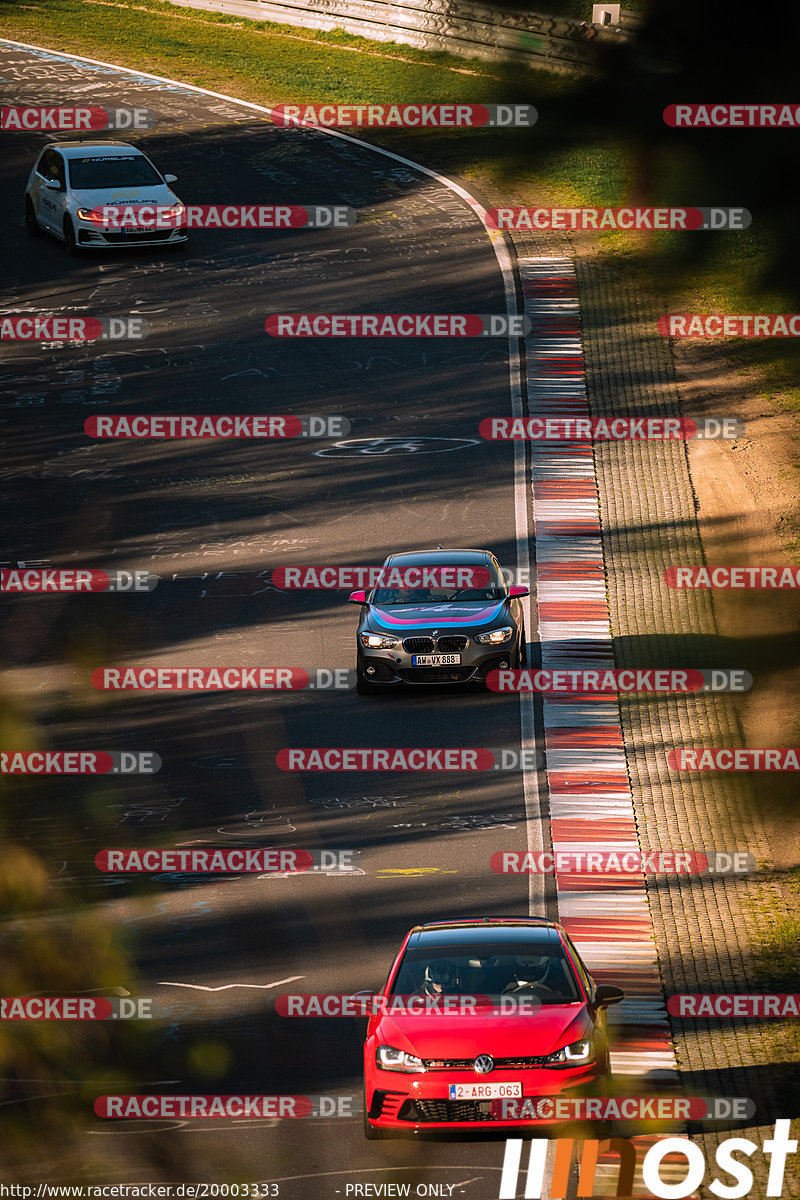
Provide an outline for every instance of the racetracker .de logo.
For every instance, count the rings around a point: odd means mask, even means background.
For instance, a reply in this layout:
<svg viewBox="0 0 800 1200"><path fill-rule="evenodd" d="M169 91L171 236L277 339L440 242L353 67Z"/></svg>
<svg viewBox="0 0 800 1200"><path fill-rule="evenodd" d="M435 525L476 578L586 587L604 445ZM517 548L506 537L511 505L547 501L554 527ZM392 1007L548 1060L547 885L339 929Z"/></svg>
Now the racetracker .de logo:
<svg viewBox="0 0 800 1200"><path fill-rule="evenodd" d="M0 1000L0 1020L47 1020L70 1021L75 1020L152 1019L152 999L125 997L9 997Z"/></svg>
<svg viewBox="0 0 800 1200"><path fill-rule="evenodd" d="M357 216L355 209L349 206L301 205L181 205L125 204L119 203L94 208L83 218L105 229L115 230L136 229L288 229L311 228L345 228L356 224Z"/></svg>
<svg viewBox="0 0 800 1200"><path fill-rule="evenodd" d="M668 126L679 128L795 128L800 126L800 106L784 104L671 104L663 110L663 119Z"/></svg>
<svg viewBox="0 0 800 1200"><path fill-rule="evenodd" d="M452 589L488 587L493 582L487 568L472 565L367 567L359 566L308 565L304 566L275 568L272 572L271 583L280 590L307 589L344 590L381 588L392 589L415 589L419 588Z"/></svg>
<svg viewBox="0 0 800 1200"><path fill-rule="evenodd" d="M519 315L493 314L417 314L407 313L361 314L299 313L295 314L271 314L265 321L266 332L273 337L464 337L524 337L531 331L530 318Z"/></svg>
<svg viewBox="0 0 800 1200"><path fill-rule="evenodd" d="M355 684L356 671L343 668L294 668L234 667L206 668L174 667L131 667L127 668L97 668L92 672L91 681L93 687L100 690L196 691L243 690L265 691L286 690L350 690Z"/></svg>
<svg viewBox="0 0 800 1200"><path fill-rule="evenodd" d="M56 317L49 315L26 314L18 315L5 314L0 316L0 340L55 342L59 341L140 340L150 335L151 327L147 321L138 317L113 317L109 318L87 317Z"/></svg>
<svg viewBox="0 0 800 1200"><path fill-rule="evenodd" d="M299 417L284 415L202 415L190 416L146 415L132 416L116 415L90 416L84 421L84 432L92 438L187 439L217 438L283 439L300 438L339 438L347 435L351 427L349 420L341 415Z"/></svg>
<svg viewBox="0 0 800 1200"><path fill-rule="evenodd" d="M97 1116L106 1119L141 1119L164 1118L205 1119L280 1119L314 1117L352 1117L357 1110L357 1097L350 1095L327 1096L315 1095L103 1095L94 1101L94 1111Z"/></svg>
<svg viewBox="0 0 800 1200"><path fill-rule="evenodd" d="M742 314L736 315L691 313L687 314L668 314L658 318L657 327L662 336L707 338L716 337L753 337L757 338L788 337L800 337L800 314Z"/></svg>
<svg viewBox="0 0 800 1200"><path fill-rule="evenodd" d="M500 1098L490 1101L490 1114L497 1120L530 1120L547 1122L602 1121L663 1121L668 1122L692 1120L698 1121L728 1119L742 1119L754 1115L756 1106L753 1100L743 1097L728 1098L678 1097L673 1096L583 1097L562 1095L550 1097Z"/></svg>
<svg viewBox="0 0 800 1200"><path fill-rule="evenodd" d="M160 578L147 570L138 570L131 571L119 570L108 572L96 569L60 568L18 568L0 570L0 593L62 593L111 592L153 592Z"/></svg>
<svg viewBox="0 0 800 1200"><path fill-rule="evenodd" d="M664 582L671 588L710 589L793 589L800 588L800 567L784 566L778 567L757 566L753 567L731 567L673 566L664 570Z"/></svg>
<svg viewBox="0 0 800 1200"><path fill-rule="evenodd" d="M642 669L596 670L564 668L557 670L493 670L487 674L486 681L488 689L495 692L533 692L545 694L574 694L647 692L664 693L747 691L752 687L752 676L745 670L713 669L696 670Z"/></svg>
<svg viewBox="0 0 800 1200"><path fill-rule="evenodd" d="M267 848L153 849L109 849L100 851L95 857L95 867L105 873L123 874L138 873L162 874L237 874L290 875L302 873L335 874L359 873L360 851L340 849L314 850L271 847Z"/></svg>
<svg viewBox="0 0 800 1200"><path fill-rule="evenodd" d="M18 106L0 108L0 131L86 131L95 130L150 129L156 126L158 118L155 112L146 108L119 108L51 106Z"/></svg>
<svg viewBox="0 0 800 1200"><path fill-rule="evenodd" d="M704 230L745 229L752 223L751 213L743 208L655 208L651 207L611 208L494 208L487 210L484 223L488 229L513 230L546 230L550 229L607 231L612 230L640 231L657 230Z"/></svg>
<svg viewBox="0 0 800 1200"><path fill-rule="evenodd" d="M667 757L668 765L676 770L689 771L721 770L732 771L800 771L800 748L703 748L696 747L670 750Z"/></svg>
<svg viewBox="0 0 800 1200"><path fill-rule="evenodd" d="M507 874L636 875L707 875L744 874L755 870L757 865L755 856L746 852L653 850L604 851L572 848L541 852L497 851L491 856L490 865L492 871L499 874Z"/></svg>
<svg viewBox="0 0 800 1200"><path fill-rule="evenodd" d="M537 108L527 104L412 104L335 105L277 105L271 111L272 123L281 126L308 124L323 127L483 128L506 127L532 127L538 118Z"/></svg>
<svg viewBox="0 0 800 1200"><path fill-rule="evenodd" d="M162 761L159 755L150 751L64 751L9 751L0 753L0 774L151 774L160 770Z"/></svg>
<svg viewBox="0 0 800 1200"><path fill-rule="evenodd" d="M321 772L442 771L467 772L498 770L532 770L542 765L543 757L539 751L532 749L518 751L512 749L419 747L415 748L380 747L316 747L312 748L283 748L276 756L276 765L283 771Z"/></svg>
<svg viewBox="0 0 800 1200"><path fill-rule="evenodd" d="M310 871L314 866L314 856L309 850L281 848L162 850L154 849L142 850L130 849L110 849L99 851L95 857L95 864L99 871L110 873L274 873L298 873Z"/></svg>
<svg viewBox="0 0 800 1200"><path fill-rule="evenodd" d="M555 441L684 440L736 439L745 433L744 423L737 418L582 418L558 417L504 418L492 417L483 419L479 426L480 436L487 440Z"/></svg>
<svg viewBox="0 0 800 1200"><path fill-rule="evenodd" d="M800 1016L800 994L741 994L676 994L667 998L667 1011L672 1015L681 1017L772 1018L780 1019Z"/></svg>
<svg viewBox="0 0 800 1200"><path fill-rule="evenodd" d="M398 1016L453 1016L470 1017L534 1015L541 1006L541 1000L535 996L502 995L495 997L489 995L395 994L386 996L368 992L351 994L297 994L283 993L276 996L274 1009L279 1016L304 1018Z"/></svg>

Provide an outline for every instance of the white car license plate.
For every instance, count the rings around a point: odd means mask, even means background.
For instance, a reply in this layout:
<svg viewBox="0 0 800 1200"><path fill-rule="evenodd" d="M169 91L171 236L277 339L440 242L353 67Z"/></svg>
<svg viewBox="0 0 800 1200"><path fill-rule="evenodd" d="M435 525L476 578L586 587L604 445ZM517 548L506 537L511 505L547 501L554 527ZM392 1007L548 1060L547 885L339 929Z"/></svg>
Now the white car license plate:
<svg viewBox="0 0 800 1200"><path fill-rule="evenodd" d="M475 1100L522 1097L522 1082L513 1083L461 1084L449 1084L449 1100Z"/></svg>
<svg viewBox="0 0 800 1200"><path fill-rule="evenodd" d="M441 666L460 665L461 661L461 654L423 654L421 655L412 655L412 666Z"/></svg>

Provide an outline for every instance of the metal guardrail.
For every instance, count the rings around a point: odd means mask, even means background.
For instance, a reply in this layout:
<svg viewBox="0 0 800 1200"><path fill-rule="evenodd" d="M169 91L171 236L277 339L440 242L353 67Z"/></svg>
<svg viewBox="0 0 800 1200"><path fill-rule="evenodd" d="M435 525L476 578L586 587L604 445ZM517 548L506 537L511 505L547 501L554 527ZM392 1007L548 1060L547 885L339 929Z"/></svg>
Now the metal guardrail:
<svg viewBox="0 0 800 1200"><path fill-rule="evenodd" d="M425 50L444 51L457 56L495 62L515 60L564 74L590 70L594 58L593 39L618 40L626 36L625 31L535 13L491 8L472 0L302 0L169 0L173 4L324 31L340 30L380 42L393 42Z"/></svg>

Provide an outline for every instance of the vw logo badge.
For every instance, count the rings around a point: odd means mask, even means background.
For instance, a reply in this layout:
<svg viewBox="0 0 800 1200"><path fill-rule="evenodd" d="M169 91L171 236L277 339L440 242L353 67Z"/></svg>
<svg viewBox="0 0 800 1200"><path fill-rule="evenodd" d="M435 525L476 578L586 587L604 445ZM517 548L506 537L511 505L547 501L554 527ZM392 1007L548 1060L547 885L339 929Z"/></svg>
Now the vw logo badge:
<svg viewBox="0 0 800 1200"><path fill-rule="evenodd" d="M483 1054L474 1059L474 1069L476 1073L483 1074L487 1074L493 1071L494 1067L494 1061L490 1055Z"/></svg>

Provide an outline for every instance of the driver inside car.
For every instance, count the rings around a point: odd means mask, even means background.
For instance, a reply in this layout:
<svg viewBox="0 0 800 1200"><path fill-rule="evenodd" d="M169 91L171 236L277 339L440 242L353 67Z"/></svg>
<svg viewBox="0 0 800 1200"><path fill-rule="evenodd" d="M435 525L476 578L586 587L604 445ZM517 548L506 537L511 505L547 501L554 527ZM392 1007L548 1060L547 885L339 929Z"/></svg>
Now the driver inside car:
<svg viewBox="0 0 800 1200"><path fill-rule="evenodd" d="M456 964L447 958L433 961L426 966L423 980L415 994L434 996L460 994L464 991Z"/></svg>
<svg viewBox="0 0 800 1200"><path fill-rule="evenodd" d="M532 955L516 955L513 960L512 971L512 976L503 989L503 994L510 994L522 992L538 992L549 993L553 991L546 982L550 969L551 961L549 955L538 956Z"/></svg>

